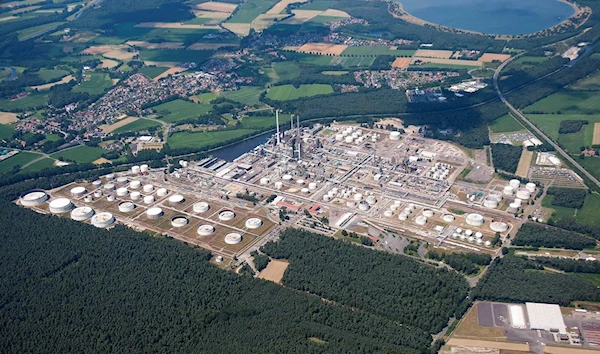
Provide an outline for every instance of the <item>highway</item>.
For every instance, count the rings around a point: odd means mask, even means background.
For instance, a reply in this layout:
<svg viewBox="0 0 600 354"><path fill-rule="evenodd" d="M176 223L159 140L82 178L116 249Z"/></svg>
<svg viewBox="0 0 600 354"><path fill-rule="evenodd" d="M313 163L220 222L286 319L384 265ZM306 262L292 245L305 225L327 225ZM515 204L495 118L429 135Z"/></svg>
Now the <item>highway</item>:
<svg viewBox="0 0 600 354"><path fill-rule="evenodd" d="M508 107L511 112L517 116L533 131L545 140L549 144L567 161L578 170L577 172L584 175L600 189L600 182L591 174L580 165L566 152L557 144L531 122L520 111L515 108L508 102L499 88L498 79L499 74L506 65L519 56L515 56L501 64L496 70L493 77L494 86L501 101ZM564 68L560 70L566 69Z"/></svg>

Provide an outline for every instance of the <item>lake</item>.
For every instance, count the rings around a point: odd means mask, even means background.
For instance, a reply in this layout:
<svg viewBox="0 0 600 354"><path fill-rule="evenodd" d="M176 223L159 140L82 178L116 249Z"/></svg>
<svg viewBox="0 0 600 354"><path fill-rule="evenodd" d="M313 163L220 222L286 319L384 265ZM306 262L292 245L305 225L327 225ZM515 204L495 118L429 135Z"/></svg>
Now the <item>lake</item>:
<svg viewBox="0 0 600 354"><path fill-rule="evenodd" d="M574 9L568 4L554 0L400 0L403 10L415 17L433 23L449 27L486 33L512 35L533 33L556 25L574 14Z"/></svg>

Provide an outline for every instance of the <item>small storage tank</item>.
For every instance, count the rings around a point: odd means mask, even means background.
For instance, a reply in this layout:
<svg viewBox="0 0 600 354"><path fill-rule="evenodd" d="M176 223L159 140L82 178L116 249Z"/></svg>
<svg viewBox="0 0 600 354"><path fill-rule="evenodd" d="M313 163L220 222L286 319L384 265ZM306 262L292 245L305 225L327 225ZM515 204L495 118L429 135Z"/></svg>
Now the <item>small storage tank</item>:
<svg viewBox="0 0 600 354"><path fill-rule="evenodd" d="M158 195L156 196L162 197L166 196L168 193L167 189L163 188L159 188L156 193Z"/></svg>
<svg viewBox="0 0 600 354"><path fill-rule="evenodd" d="M219 213L219 219L223 221L228 221L232 220L235 216L235 214L233 211L229 210L226 210Z"/></svg>
<svg viewBox="0 0 600 354"><path fill-rule="evenodd" d="M210 235L215 232L215 228L211 225L206 225L208 224L204 225L198 226L197 233L202 236L206 236Z"/></svg>
<svg viewBox="0 0 600 354"><path fill-rule="evenodd" d="M248 218L250 219L246 220L245 225L248 229L257 229L261 227L263 223L261 219L255 217L253 218Z"/></svg>
<svg viewBox="0 0 600 354"><path fill-rule="evenodd" d="M354 200L350 200L350 199L346 201L346 206L352 208L356 207L356 202Z"/></svg>
<svg viewBox="0 0 600 354"><path fill-rule="evenodd" d="M323 201L327 202L331 201L331 197L327 194L324 194L322 200L323 198Z"/></svg>
<svg viewBox="0 0 600 354"><path fill-rule="evenodd" d="M363 198L362 194L359 193L355 193L353 197L354 201L358 201L357 202L362 200Z"/></svg>
<svg viewBox="0 0 600 354"><path fill-rule="evenodd" d="M95 214L91 219L91 224L99 228L105 228L111 225L116 221L114 217L111 213L107 212L100 212L102 213Z"/></svg>
<svg viewBox="0 0 600 354"><path fill-rule="evenodd" d="M155 200L154 196L150 195L146 196L143 199L144 204L151 204L155 202Z"/></svg>
<svg viewBox="0 0 600 354"><path fill-rule="evenodd" d="M455 231L456 233L460 234L464 231L460 228L457 228Z"/></svg>
<svg viewBox="0 0 600 354"><path fill-rule="evenodd" d="M117 197L118 196L126 196L128 193L128 189L124 187L121 187L116 190Z"/></svg>
<svg viewBox="0 0 600 354"><path fill-rule="evenodd" d="M86 193L86 189L82 186L78 186L71 189L70 192L73 197L77 197L77 198L81 197Z"/></svg>
<svg viewBox="0 0 600 354"><path fill-rule="evenodd" d="M302 179L298 179L296 182L296 184L300 185L304 185L305 184L305 180Z"/></svg>
<svg viewBox="0 0 600 354"><path fill-rule="evenodd" d="M459 234L455 233L453 233L452 236L455 240L456 239L459 237Z"/></svg>
<svg viewBox="0 0 600 354"><path fill-rule="evenodd" d="M128 178L126 177L118 177L116 180L117 183L120 184L124 184L128 183Z"/></svg>
<svg viewBox="0 0 600 354"><path fill-rule="evenodd" d="M102 183L100 180L96 180L92 182L92 185L96 188L100 187Z"/></svg>
<svg viewBox="0 0 600 354"><path fill-rule="evenodd" d="M131 170L133 174L138 174L142 171L141 170L140 166L136 165L135 165L133 166L132 166Z"/></svg>
<svg viewBox="0 0 600 354"><path fill-rule="evenodd" d="M282 189L283 187L283 183L279 181L277 182L275 182L275 188L278 189Z"/></svg>
<svg viewBox="0 0 600 354"><path fill-rule="evenodd" d="M473 235L473 231L469 229L465 230L465 235L468 236L468 237Z"/></svg>
<svg viewBox="0 0 600 354"><path fill-rule="evenodd" d="M149 169L149 165L145 164L142 164L140 167L140 169L141 173L146 174L144 173L148 173Z"/></svg>
<svg viewBox="0 0 600 354"><path fill-rule="evenodd" d="M359 210L364 211L368 211L370 209L370 205L366 202L365 201L361 201L358 205Z"/></svg>
<svg viewBox="0 0 600 354"><path fill-rule="evenodd" d="M135 208L135 204L129 201L125 201L118 204L118 210L125 213L133 211Z"/></svg>
<svg viewBox="0 0 600 354"><path fill-rule="evenodd" d="M393 214L392 210L387 209L387 210L384 211L384 216L387 217L392 217L393 215Z"/></svg>
<svg viewBox="0 0 600 354"><path fill-rule="evenodd" d="M354 140L355 139L351 136L346 136L345 138L345 142L348 143L352 143Z"/></svg>
<svg viewBox="0 0 600 354"><path fill-rule="evenodd" d="M510 186L505 186L503 189L503 194L507 196L512 196L514 193L514 188Z"/></svg>
<svg viewBox="0 0 600 354"><path fill-rule="evenodd" d="M240 243L242 240L242 236L238 233L228 233L224 238L224 243L232 245Z"/></svg>
<svg viewBox="0 0 600 354"><path fill-rule="evenodd" d="M400 213L398 216L398 218L400 221L404 221L407 220L408 216L408 215L404 213Z"/></svg>
<svg viewBox="0 0 600 354"><path fill-rule="evenodd" d="M339 142L342 141L343 141L344 137L344 135L340 133L341 134L336 134L335 136L335 140Z"/></svg>
<svg viewBox="0 0 600 354"><path fill-rule="evenodd" d="M476 239L476 243L479 245L481 245L483 242L483 240L479 238L480 239Z"/></svg>
<svg viewBox="0 0 600 354"><path fill-rule="evenodd" d="M189 221L186 217L179 215L174 217L171 220L171 225L176 228L180 228L186 226L189 222Z"/></svg>
<svg viewBox="0 0 600 354"><path fill-rule="evenodd" d="M519 208L522 204L522 199L517 198L514 200L514 204L515 202L518 206Z"/></svg>
<svg viewBox="0 0 600 354"><path fill-rule="evenodd" d="M205 202L198 202L193 205L193 212L198 213L203 213L209 210L209 204Z"/></svg>
<svg viewBox="0 0 600 354"><path fill-rule="evenodd" d="M143 191L146 193L152 193L154 189L154 186L151 184L145 184L143 187Z"/></svg>
<svg viewBox="0 0 600 354"><path fill-rule="evenodd" d="M94 210L91 208L87 206L83 206L73 209L71 212L71 219L77 221L82 221L86 220L90 218L94 215Z"/></svg>
<svg viewBox="0 0 600 354"><path fill-rule="evenodd" d="M376 196L370 195L368 197L367 195L366 202L370 205L374 205L377 201L375 197Z"/></svg>
<svg viewBox="0 0 600 354"><path fill-rule="evenodd" d="M531 197L531 193L528 190L524 189L519 189L516 194L517 198L524 200L526 200L530 198Z"/></svg>
<svg viewBox="0 0 600 354"><path fill-rule="evenodd" d="M49 208L50 212L55 214L64 213L69 211L73 208L73 204L72 203L69 199L65 198L59 198L52 200L49 204Z"/></svg>
<svg viewBox="0 0 600 354"><path fill-rule="evenodd" d="M479 226L483 225L484 219L482 215L480 214L475 213L471 213L466 216L466 222L468 225L475 226Z"/></svg>
<svg viewBox="0 0 600 354"><path fill-rule="evenodd" d="M498 207L498 201L489 197L486 197L483 202L483 206L487 208L493 209Z"/></svg>
<svg viewBox="0 0 600 354"><path fill-rule="evenodd" d="M94 192L94 197L98 198L102 196L103 194L101 190L98 190Z"/></svg>
<svg viewBox="0 0 600 354"><path fill-rule="evenodd" d="M168 202L173 205L175 205L180 204L184 202L184 198L182 195L178 194L174 194L168 198Z"/></svg>
<svg viewBox="0 0 600 354"><path fill-rule="evenodd" d="M301 191L301 193L305 194L309 194L310 192L309 188L302 188Z"/></svg>
<svg viewBox="0 0 600 354"><path fill-rule="evenodd" d="M266 185L270 183L270 182L269 178L264 177L260 179L260 184L262 185Z"/></svg>
<svg viewBox="0 0 600 354"><path fill-rule="evenodd" d="M527 188L525 189L531 193L534 193L536 188L536 185L537 184L529 182L531 183L527 183L525 188Z"/></svg>
<svg viewBox="0 0 600 354"><path fill-rule="evenodd" d="M396 140L394 141L400 140L401 135L400 132L396 131L392 131L389 136L390 140Z"/></svg>
<svg viewBox="0 0 600 354"><path fill-rule="evenodd" d="M415 218L415 223L418 225L425 225L427 222L427 218L424 216L420 215Z"/></svg>
<svg viewBox="0 0 600 354"><path fill-rule="evenodd" d="M518 189L520 185L520 181L517 179L511 179L509 182L509 186L511 186L514 190Z"/></svg>
<svg viewBox="0 0 600 354"><path fill-rule="evenodd" d="M110 202L115 201L115 199L116 199L114 195L109 195L106 197L108 199L106 200Z"/></svg>
<svg viewBox="0 0 600 354"><path fill-rule="evenodd" d="M468 237L468 241L471 243L473 243L475 240L475 238L471 236L472 237Z"/></svg>
<svg viewBox="0 0 600 354"><path fill-rule="evenodd" d="M137 189L141 188L141 182L136 180L135 181L131 181L129 185L130 188L133 189Z"/></svg>
<svg viewBox="0 0 600 354"><path fill-rule="evenodd" d="M443 217L443 221L449 223L454 221L455 219L455 217L451 214L445 214Z"/></svg>
<svg viewBox="0 0 600 354"><path fill-rule="evenodd" d="M21 195L20 200L21 205L26 207L30 207L40 205L47 201L49 197L47 193L41 190L32 190Z"/></svg>
<svg viewBox="0 0 600 354"><path fill-rule="evenodd" d="M104 189L108 191L113 191L115 189L115 185L111 183L108 183L104 185Z"/></svg>
<svg viewBox="0 0 600 354"><path fill-rule="evenodd" d="M108 174L105 176L106 180L113 180L115 179L115 175L113 174Z"/></svg>
<svg viewBox="0 0 600 354"><path fill-rule="evenodd" d="M424 209L422 213L422 215L429 218L429 217L433 217L434 214L432 210L430 209Z"/></svg>
<svg viewBox="0 0 600 354"><path fill-rule="evenodd" d="M284 181L288 181L288 182L292 180L293 179L291 175L289 174L285 174L285 176L284 174L282 178Z"/></svg>
<svg viewBox="0 0 600 354"><path fill-rule="evenodd" d="M139 200L143 197L142 196L140 192L132 192L130 195L131 199L135 201Z"/></svg>
<svg viewBox="0 0 600 354"><path fill-rule="evenodd" d="M476 231L475 236L477 239L481 239L483 235L481 232L477 232Z"/></svg>
<svg viewBox="0 0 600 354"><path fill-rule="evenodd" d="M484 242L484 244L486 247L490 247L491 245L491 241L488 240Z"/></svg>
<svg viewBox="0 0 600 354"><path fill-rule="evenodd" d="M508 208L507 209L508 212L513 213L517 212L519 207L520 207L520 204L513 202L511 203L510 203Z"/></svg>
<svg viewBox="0 0 600 354"><path fill-rule="evenodd" d="M163 212L161 208L157 207L151 207L153 208L149 208L146 212L146 216L150 219L156 219L160 218L163 214Z"/></svg>
<svg viewBox="0 0 600 354"><path fill-rule="evenodd" d="M310 182L308 188L311 190L316 190L317 188L317 183L313 182Z"/></svg>
<svg viewBox="0 0 600 354"><path fill-rule="evenodd" d="M88 203L92 202L93 200L94 199L90 196L85 196L84 199L85 202Z"/></svg>

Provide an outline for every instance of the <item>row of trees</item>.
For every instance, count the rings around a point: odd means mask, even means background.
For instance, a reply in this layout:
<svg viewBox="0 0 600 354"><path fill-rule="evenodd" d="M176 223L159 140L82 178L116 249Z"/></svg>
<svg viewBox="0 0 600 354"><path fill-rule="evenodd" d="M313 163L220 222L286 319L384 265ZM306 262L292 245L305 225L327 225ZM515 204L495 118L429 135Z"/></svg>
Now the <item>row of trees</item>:
<svg viewBox="0 0 600 354"><path fill-rule="evenodd" d="M560 122L559 129L559 134L563 134L574 133L580 131L583 126L589 124L589 120L564 120Z"/></svg>
<svg viewBox="0 0 600 354"><path fill-rule="evenodd" d="M584 201L588 192L584 189L567 188L553 187L548 187L547 194L553 196L551 204L556 206L581 209L583 207Z"/></svg>
<svg viewBox="0 0 600 354"><path fill-rule="evenodd" d="M570 231L538 224L534 223L527 223L522 225L512 243L513 245L518 246L548 247L551 248L563 248L579 250L586 248L592 248L596 246L596 241L590 237Z"/></svg>
<svg viewBox="0 0 600 354"><path fill-rule="evenodd" d="M600 274L600 262L594 261L589 261L578 259L569 259L550 257L537 257L533 260L541 265L561 270L566 272L573 273L585 273Z"/></svg>
<svg viewBox="0 0 600 354"><path fill-rule="evenodd" d="M463 253L445 253L432 250L427 253L428 258L444 262L454 269L467 275L473 275L478 273L480 269L480 266L485 266L489 265L492 259L489 254Z"/></svg>

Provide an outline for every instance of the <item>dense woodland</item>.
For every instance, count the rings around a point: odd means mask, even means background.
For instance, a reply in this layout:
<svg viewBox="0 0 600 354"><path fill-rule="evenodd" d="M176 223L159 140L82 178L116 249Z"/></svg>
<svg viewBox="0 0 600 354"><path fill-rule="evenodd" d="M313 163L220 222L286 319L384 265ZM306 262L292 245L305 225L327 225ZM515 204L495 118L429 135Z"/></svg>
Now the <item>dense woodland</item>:
<svg viewBox="0 0 600 354"><path fill-rule="evenodd" d="M564 120L560 122L559 129L559 134L563 134L574 133L580 131L583 126L589 124L589 120Z"/></svg>
<svg viewBox="0 0 600 354"><path fill-rule="evenodd" d="M586 248L591 248L595 247L596 243L594 239L578 233L553 227L532 223L524 223L521 227L512 243L513 245L518 246L549 247L547 248L563 248L579 250Z"/></svg>
<svg viewBox="0 0 600 354"><path fill-rule="evenodd" d="M549 187L547 191L547 195L551 195L553 196L551 204L557 206L580 209L582 208L587 194L587 190L583 189L567 188L553 187Z"/></svg>
<svg viewBox="0 0 600 354"><path fill-rule="evenodd" d="M451 267L456 270L467 275L472 275L477 274L480 270L480 266L486 266L490 264L491 260L491 256L488 254L464 253L446 253L433 250L427 253L427 257L434 260L443 261Z"/></svg>
<svg viewBox="0 0 600 354"><path fill-rule="evenodd" d="M472 293L475 300L483 300L523 303L527 301L549 303L555 303L566 306L573 301L600 301L600 293L595 285L588 281L575 275L543 272L543 267L533 261L529 261L512 255L508 255L503 258L498 258L493 262L488 271L480 281Z"/></svg>
<svg viewBox="0 0 600 354"><path fill-rule="evenodd" d="M558 269L566 272L573 273L587 273L600 274L600 262L595 261L591 261L559 258L553 257L535 257L535 262L548 267Z"/></svg>
<svg viewBox="0 0 600 354"><path fill-rule="evenodd" d="M287 259L290 263L281 282L285 285L304 292L308 292L329 300L411 326L415 326L428 333L436 333L446 326L449 318L461 314L468 305L466 297L468 285L464 278L455 272L431 267L409 258L371 250L342 241L324 237L304 230L288 229L281 236L279 242L269 242L262 248L263 252L276 259Z"/></svg>
<svg viewBox="0 0 600 354"><path fill-rule="evenodd" d="M511 173L515 173L517 169L518 165L522 152L522 147L512 145L508 144L497 143L495 144L491 144L491 148L494 167L499 170L502 170Z"/></svg>

